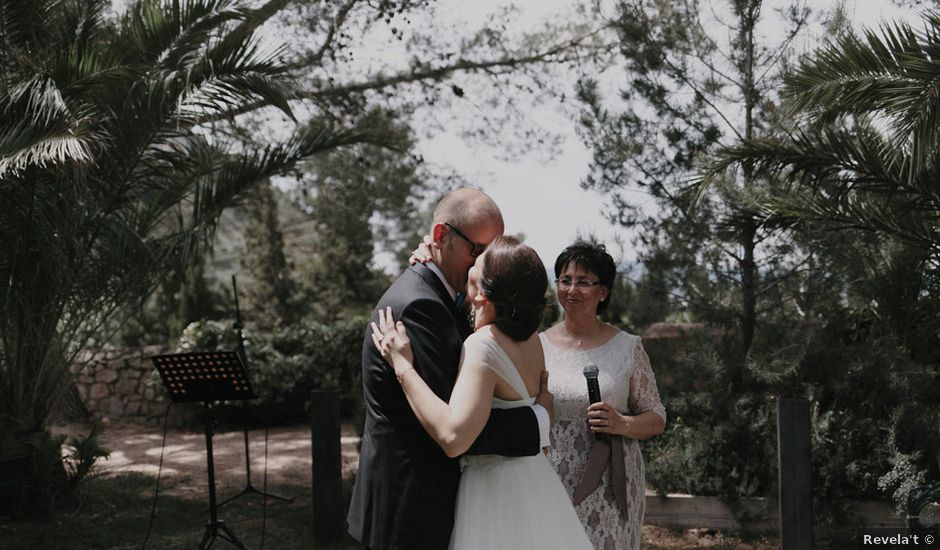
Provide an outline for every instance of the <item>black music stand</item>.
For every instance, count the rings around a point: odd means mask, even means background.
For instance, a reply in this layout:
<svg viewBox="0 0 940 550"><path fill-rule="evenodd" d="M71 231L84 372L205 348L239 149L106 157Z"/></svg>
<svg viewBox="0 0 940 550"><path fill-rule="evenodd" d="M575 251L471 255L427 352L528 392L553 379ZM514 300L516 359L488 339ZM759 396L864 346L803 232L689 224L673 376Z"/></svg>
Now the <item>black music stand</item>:
<svg viewBox="0 0 940 550"><path fill-rule="evenodd" d="M234 533L217 517L212 439L213 431L211 415L212 403L218 401L253 399L257 397L251 387L243 365L235 351L221 351L152 356L151 359L158 371L173 403L202 402L205 408L205 430L210 517L198 550L203 550L212 545L217 537L226 540L238 548L247 550Z"/></svg>

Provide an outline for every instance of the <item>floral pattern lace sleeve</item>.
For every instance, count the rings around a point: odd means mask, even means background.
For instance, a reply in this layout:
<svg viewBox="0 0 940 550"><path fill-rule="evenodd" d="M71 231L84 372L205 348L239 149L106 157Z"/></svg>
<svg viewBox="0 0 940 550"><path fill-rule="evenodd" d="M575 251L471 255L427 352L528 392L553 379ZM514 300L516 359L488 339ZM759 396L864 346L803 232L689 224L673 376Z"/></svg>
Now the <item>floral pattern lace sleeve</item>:
<svg viewBox="0 0 940 550"><path fill-rule="evenodd" d="M654 374L650 365L649 358L638 338L633 351L633 364L629 384L630 391L628 400L630 411L633 415L638 415L651 410L666 421L666 410L661 401Z"/></svg>

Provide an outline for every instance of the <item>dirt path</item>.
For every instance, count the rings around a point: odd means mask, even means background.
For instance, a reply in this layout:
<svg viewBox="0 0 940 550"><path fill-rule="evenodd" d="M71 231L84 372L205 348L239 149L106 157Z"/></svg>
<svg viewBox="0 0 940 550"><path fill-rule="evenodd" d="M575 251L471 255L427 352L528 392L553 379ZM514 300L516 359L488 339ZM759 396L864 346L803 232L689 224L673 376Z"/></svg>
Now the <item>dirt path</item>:
<svg viewBox="0 0 940 550"><path fill-rule="evenodd" d="M131 423L110 423L105 426L104 442L112 452L110 459L99 464L104 473L139 472L156 475L160 464L161 447L164 455L161 477L167 481L176 480L171 493L197 493L201 499L205 490L206 472L205 440L202 431L170 429L162 448L162 426ZM278 490L270 487L299 486L311 487L311 434L307 425L294 426L270 428L267 435L267 480L270 493L278 494ZM664 528L644 525L642 547L657 550L725 548L736 550L767 550L777 547L775 541L740 540L702 529L676 533ZM226 431L215 434L213 440L218 496L220 500L233 496L245 487L244 439L242 431ZM253 486L262 490L265 456L265 431L260 429L249 432ZM358 464L357 446L359 439L351 425L343 425L341 432L343 478L352 478ZM52 430L57 433L87 433L89 427L80 425L59 425ZM283 494L296 499L292 506L307 509L310 505L310 493L300 494Z"/></svg>
<svg viewBox="0 0 940 550"><path fill-rule="evenodd" d="M162 426L131 423L112 423L105 426L104 443L111 451L111 458L100 463L102 472L140 472L156 475L160 466ZM267 484L309 484L312 476L311 465L311 435L308 425L268 428L267 433ZM171 429L167 431L161 476L167 478L180 477L200 480L206 476L206 458L205 437L202 431ZM246 480L244 450L244 436L242 431L217 432L213 438L213 450L217 487L243 487ZM252 482L256 488L261 488L265 466L265 429L256 429L249 432L249 449L251 458ZM356 448L359 439L351 425L342 425L341 433L342 472L345 479L355 474L358 463ZM87 427L70 425L59 427L58 432L87 432Z"/></svg>

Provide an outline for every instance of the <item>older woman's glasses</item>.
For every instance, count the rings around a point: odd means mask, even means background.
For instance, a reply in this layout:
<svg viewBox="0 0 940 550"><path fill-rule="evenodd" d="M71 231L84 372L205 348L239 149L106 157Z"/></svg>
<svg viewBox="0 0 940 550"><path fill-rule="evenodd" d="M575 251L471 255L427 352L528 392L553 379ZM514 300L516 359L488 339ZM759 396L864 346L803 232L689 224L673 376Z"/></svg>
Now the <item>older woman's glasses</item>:
<svg viewBox="0 0 940 550"><path fill-rule="evenodd" d="M599 281L591 281L583 279L574 280L569 278L562 278L560 279L556 279L555 282L559 289L565 290L569 290L573 287L577 287L579 289L585 290L592 287L603 284Z"/></svg>
<svg viewBox="0 0 940 550"><path fill-rule="evenodd" d="M486 244L478 243L469 238L456 227L445 221L445 225L470 245L470 255L475 258L481 254L486 250L487 246Z"/></svg>

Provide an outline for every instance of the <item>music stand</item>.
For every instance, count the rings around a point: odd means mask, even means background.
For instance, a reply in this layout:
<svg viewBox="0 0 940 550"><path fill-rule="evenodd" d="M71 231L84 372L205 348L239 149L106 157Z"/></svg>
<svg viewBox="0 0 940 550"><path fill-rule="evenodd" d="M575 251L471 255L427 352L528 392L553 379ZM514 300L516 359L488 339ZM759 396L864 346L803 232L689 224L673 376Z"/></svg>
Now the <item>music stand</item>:
<svg viewBox="0 0 940 550"><path fill-rule="evenodd" d="M233 351L216 351L152 356L151 360L158 371L173 403L202 402L205 408L205 430L210 517L198 550L208 549L218 536L241 549L247 550L231 529L217 517L212 439L213 433L211 414L212 401L245 400L258 397L252 389L239 356Z"/></svg>

